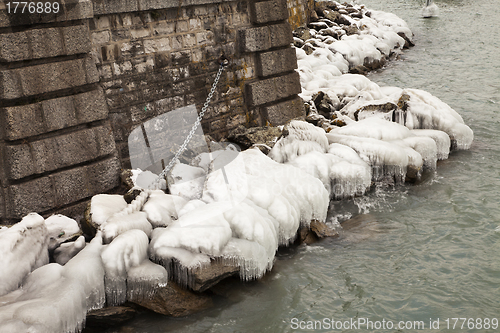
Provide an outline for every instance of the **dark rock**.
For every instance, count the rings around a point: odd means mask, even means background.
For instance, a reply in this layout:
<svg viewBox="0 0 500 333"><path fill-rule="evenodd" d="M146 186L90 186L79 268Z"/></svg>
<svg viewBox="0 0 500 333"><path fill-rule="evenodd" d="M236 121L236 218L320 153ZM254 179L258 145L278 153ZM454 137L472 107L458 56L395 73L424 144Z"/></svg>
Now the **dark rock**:
<svg viewBox="0 0 500 333"><path fill-rule="evenodd" d="M407 37L403 32L398 32L398 35L404 39L405 41L404 49L405 48L413 47L415 45L412 40Z"/></svg>
<svg viewBox="0 0 500 333"><path fill-rule="evenodd" d="M213 305L212 300L209 296L203 294L199 294L183 289L174 282L169 281L166 287L160 288L156 290L153 296L150 300L140 300L133 302L136 304L160 314L176 317L185 316L205 309Z"/></svg>
<svg viewBox="0 0 500 333"><path fill-rule="evenodd" d="M299 237L297 238L298 244L304 244L309 245L314 243L318 241L319 240L317 236L307 227L301 227L299 230L298 235Z"/></svg>
<svg viewBox="0 0 500 333"><path fill-rule="evenodd" d="M359 30L356 25L351 25L343 28L346 32L347 35L351 35L360 33L359 32Z"/></svg>
<svg viewBox="0 0 500 333"><path fill-rule="evenodd" d="M353 6L350 4L348 4L348 6L344 9L350 14L355 13L359 12L358 11L356 8L352 7ZM350 7L349 5L350 5L351 5Z"/></svg>
<svg viewBox="0 0 500 333"><path fill-rule="evenodd" d="M357 65L359 66L355 66L351 68L350 68L349 72L353 74L355 74L366 75L369 70L365 66L361 65Z"/></svg>
<svg viewBox="0 0 500 333"><path fill-rule="evenodd" d="M310 22L314 22L319 20L319 17L316 11L311 11L310 14L309 20Z"/></svg>
<svg viewBox="0 0 500 333"><path fill-rule="evenodd" d="M142 192L142 191L138 189L131 189L123 196L128 205L129 204Z"/></svg>
<svg viewBox="0 0 500 333"><path fill-rule="evenodd" d="M310 229L318 238L335 237L339 237L339 233L328 225L326 223L315 220L313 220L310 225Z"/></svg>
<svg viewBox="0 0 500 333"><path fill-rule="evenodd" d="M407 93L403 93L399 99L397 103L397 107L403 111L406 112L409 106L408 103L410 99L410 97Z"/></svg>
<svg viewBox="0 0 500 333"><path fill-rule="evenodd" d="M326 118L330 118L330 115L332 111L334 111L333 103L329 97L324 92L320 91L319 92L315 94L312 96L312 100L314 103L319 114L325 116Z"/></svg>
<svg viewBox="0 0 500 333"><path fill-rule="evenodd" d="M317 30L324 29L329 27L327 23L325 22L312 22L308 24L308 26L309 28Z"/></svg>
<svg viewBox="0 0 500 333"><path fill-rule="evenodd" d="M375 70L381 68L385 65L386 61L386 57L384 56L382 56L380 60L372 59L365 58L364 63L363 65L370 70Z"/></svg>
<svg viewBox="0 0 500 333"><path fill-rule="evenodd" d="M90 211L91 211L91 201L89 200L87 207L84 213L84 217L80 220L80 225L81 229L85 235L87 235L92 238L95 236L98 227L99 226L94 223L93 223Z"/></svg>
<svg viewBox="0 0 500 333"><path fill-rule="evenodd" d="M371 12L369 11L368 10L365 14L365 16L370 17L371 17Z"/></svg>
<svg viewBox="0 0 500 333"><path fill-rule="evenodd" d="M302 48L305 52L308 55L312 54L314 52L315 48L308 43L305 43Z"/></svg>
<svg viewBox="0 0 500 333"><path fill-rule="evenodd" d="M191 278L189 279L193 282L188 286L193 290L199 292L203 292L217 284L221 281L231 276L238 274L241 268L231 265L227 265L221 262L217 261L212 261L210 266L199 268L190 272Z"/></svg>
<svg viewBox="0 0 500 333"><path fill-rule="evenodd" d="M130 169L125 169L121 171L120 178L123 184L126 186L127 190L129 190L134 187L134 184L132 180L132 170Z"/></svg>
<svg viewBox="0 0 500 333"><path fill-rule="evenodd" d="M305 44L304 43L300 38L294 38L294 39L293 43L294 47L299 48L303 48L301 47Z"/></svg>
<svg viewBox="0 0 500 333"><path fill-rule="evenodd" d="M293 33L293 36L299 38L304 41L304 42L312 37L309 31L309 28L305 27L306 26L303 26L296 28Z"/></svg>
<svg viewBox="0 0 500 333"><path fill-rule="evenodd" d="M135 317L137 311L131 307L123 306L117 306L115 307L108 307L96 310L92 310L87 313L86 322L86 327L94 327L105 328L120 325L129 320Z"/></svg>
<svg viewBox="0 0 500 333"><path fill-rule="evenodd" d="M354 112L354 117L356 121L363 119L369 116L373 115L373 113L388 113L397 109L397 105L393 103L389 102L382 104L374 104L366 105L360 108Z"/></svg>
<svg viewBox="0 0 500 333"><path fill-rule="evenodd" d="M351 17L361 19L363 18L363 15L361 11L357 11L355 12L350 14Z"/></svg>
<svg viewBox="0 0 500 333"><path fill-rule="evenodd" d="M253 145L258 144L264 144L272 148L277 139L277 138L281 136L282 132L279 128L275 127L267 127L269 126L259 127L245 128L245 127L240 125L240 126L233 130L229 132L228 140L229 140L238 144L244 149L247 149Z"/></svg>

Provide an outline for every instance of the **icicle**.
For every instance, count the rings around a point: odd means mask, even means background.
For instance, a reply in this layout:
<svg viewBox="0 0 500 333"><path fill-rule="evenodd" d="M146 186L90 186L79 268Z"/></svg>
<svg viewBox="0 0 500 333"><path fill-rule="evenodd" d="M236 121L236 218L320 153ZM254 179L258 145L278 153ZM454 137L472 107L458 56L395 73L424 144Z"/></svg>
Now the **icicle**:
<svg viewBox="0 0 500 333"><path fill-rule="evenodd" d="M127 301L140 301L150 299L158 288L165 287L167 284L168 278L168 274L164 267L153 263L147 259L140 264L129 269L126 282L127 286Z"/></svg>

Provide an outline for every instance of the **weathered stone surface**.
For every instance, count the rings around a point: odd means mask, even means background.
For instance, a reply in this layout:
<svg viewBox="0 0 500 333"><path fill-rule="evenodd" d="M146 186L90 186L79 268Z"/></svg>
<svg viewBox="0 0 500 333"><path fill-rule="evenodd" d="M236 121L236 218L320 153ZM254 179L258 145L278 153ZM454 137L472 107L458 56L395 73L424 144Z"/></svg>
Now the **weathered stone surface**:
<svg viewBox="0 0 500 333"><path fill-rule="evenodd" d="M281 135L282 131L277 127L268 127L270 126L258 127L246 128L240 125L240 126L233 130L229 132L228 139L233 142L237 143L239 145L244 149L248 149L255 144L264 144L272 148L277 140Z"/></svg>
<svg viewBox="0 0 500 333"><path fill-rule="evenodd" d="M2 112L5 118L2 123L5 131L5 136L7 140L16 140L84 123L107 118L108 111L101 88L99 89L77 95L47 100L38 103L20 106L8 107L4 108Z"/></svg>
<svg viewBox="0 0 500 333"><path fill-rule="evenodd" d="M220 262L216 261L212 261L210 266L203 267L192 271L190 274L192 283L188 286L193 290L198 292L202 292L210 288L218 283L224 279L239 273L240 268L236 266L226 265Z"/></svg>
<svg viewBox="0 0 500 333"><path fill-rule="evenodd" d="M257 56L257 75L265 77L291 71L297 68L297 61L295 49L289 48L272 51L260 53Z"/></svg>
<svg viewBox="0 0 500 333"><path fill-rule="evenodd" d="M99 80L95 66L90 59L85 58L38 65L7 70L0 71L0 97L7 99L11 99L65 89L84 85L96 82Z"/></svg>
<svg viewBox="0 0 500 333"><path fill-rule="evenodd" d="M130 169L125 169L121 171L120 176L121 181L127 188L128 189L132 189L134 186L134 184L132 180L132 170Z"/></svg>
<svg viewBox="0 0 500 333"><path fill-rule="evenodd" d="M6 199L9 210L6 214L8 218L19 218L31 212L42 212L55 207L55 190L52 182L49 177L38 178L21 184L13 185L7 188L7 192Z"/></svg>
<svg viewBox="0 0 500 333"><path fill-rule="evenodd" d="M69 55L89 52L91 49L91 44L88 27L83 24L81 25L71 26L62 28L62 33L64 42L65 50L65 54Z"/></svg>
<svg viewBox="0 0 500 333"><path fill-rule="evenodd" d="M122 324L131 319L134 318L137 313L135 309L125 306L117 306L113 307L107 307L100 309L96 310L92 310L87 313L86 321L85 323L87 327L94 327L105 328L115 326Z"/></svg>
<svg viewBox="0 0 500 333"><path fill-rule="evenodd" d="M26 144L21 144L23 145L7 146L5 148L5 164L7 167L8 177L11 179L19 179L35 173L35 169L29 146Z"/></svg>
<svg viewBox="0 0 500 333"><path fill-rule="evenodd" d="M0 53L0 60L8 62L17 60L28 59L30 56L30 52L29 48L28 39L26 32L19 32L17 33L12 33L0 34L0 46L1 44Z"/></svg>
<svg viewBox="0 0 500 333"><path fill-rule="evenodd" d="M86 165L85 171L86 177L91 188L92 194L104 193L118 186L119 186L120 163L117 157L111 157L107 159L87 166Z"/></svg>
<svg viewBox="0 0 500 333"><path fill-rule="evenodd" d="M248 99L247 102L251 105L259 105L279 100L297 94L301 92L300 79L298 72L294 72L279 77L275 77L246 84L246 90Z"/></svg>
<svg viewBox="0 0 500 333"><path fill-rule="evenodd" d="M305 113L304 104L302 100L298 97L296 98L270 106L264 107L264 117L271 125L275 126L282 125L292 119L305 117Z"/></svg>
<svg viewBox="0 0 500 333"><path fill-rule="evenodd" d="M211 306L212 302L211 298L205 295L196 293L183 289L173 282L169 281L166 287L157 289L151 300L136 301L135 303L141 306L161 314L169 316L177 317L189 315L207 308Z"/></svg>
<svg viewBox="0 0 500 333"><path fill-rule="evenodd" d="M268 23L269 22L286 20L288 17L288 13L285 1L281 0L272 0L270 1L256 2L251 4L251 19L253 23L258 24Z"/></svg>
<svg viewBox="0 0 500 333"><path fill-rule="evenodd" d="M287 22L271 25L244 29L239 31L240 37L240 50L243 52L253 52L264 51L272 48L286 46L293 42L293 40L290 26Z"/></svg>
<svg viewBox="0 0 500 333"><path fill-rule="evenodd" d="M296 241L296 244L304 244L309 245L314 243L318 241L318 237L307 227L301 227L298 232L298 237Z"/></svg>

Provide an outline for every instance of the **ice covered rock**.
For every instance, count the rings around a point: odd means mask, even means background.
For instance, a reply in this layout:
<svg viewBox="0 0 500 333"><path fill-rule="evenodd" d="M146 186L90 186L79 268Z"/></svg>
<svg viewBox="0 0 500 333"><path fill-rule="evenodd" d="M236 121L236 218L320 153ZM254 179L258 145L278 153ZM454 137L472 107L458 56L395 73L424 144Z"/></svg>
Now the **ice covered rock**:
<svg viewBox="0 0 500 333"><path fill-rule="evenodd" d="M0 228L0 296L4 295L11 291L16 290L27 274L39 267L49 262L49 258L48 243L49 245L48 231L45 223L43 217L35 213L31 213L27 215L18 223L9 228Z"/></svg>
<svg viewBox="0 0 500 333"><path fill-rule="evenodd" d="M167 226L174 220L178 218L178 213L188 201L179 196L166 194L160 190L156 190L151 192L147 201L142 208L142 211L146 212L147 218L153 227L154 228Z"/></svg>
<svg viewBox="0 0 500 333"><path fill-rule="evenodd" d="M298 156L305 154L311 151L326 152L328 145L328 141L325 136L325 131L306 122L294 120L285 126L283 136L278 141L270 152L269 157L278 162L283 163L292 160Z"/></svg>
<svg viewBox="0 0 500 333"><path fill-rule="evenodd" d="M102 232L105 243L109 243L115 238L121 234L131 230L137 229L142 231L148 236L150 235L153 228L150 222L149 222L147 213L140 211L136 211L131 213L125 214L116 214L110 217L105 223L99 227Z"/></svg>
<svg viewBox="0 0 500 333"><path fill-rule="evenodd" d="M5 332L73 332L81 330L88 310L100 308L104 305L105 298L104 289L104 271L99 254L102 247L102 241L99 234L89 245L64 266L55 263L45 265L35 270L24 280L22 288L0 298L0 331Z"/></svg>
<svg viewBox="0 0 500 333"><path fill-rule="evenodd" d="M169 190L171 194L183 197L187 200L197 199L201 198L203 187L206 175L205 170L199 167L195 167L187 164L176 163L167 177Z"/></svg>
<svg viewBox="0 0 500 333"><path fill-rule="evenodd" d="M58 215L53 215L46 219L45 222L47 228L49 239L49 250L52 251L56 248L61 244L73 238L78 237L82 233L78 224L75 220L60 214L56 214Z"/></svg>
<svg viewBox="0 0 500 333"><path fill-rule="evenodd" d="M243 149L247 149L254 145L265 145L271 148L273 147L277 140L281 135L282 131L280 128L267 126L262 127L258 127L246 128L240 125L240 126L233 130L229 134L228 139L240 145Z"/></svg>
<svg viewBox="0 0 500 333"><path fill-rule="evenodd" d="M76 241L63 243L58 247L55 250L53 255L56 262L61 265L64 265L84 248L86 244L84 236L80 236Z"/></svg>

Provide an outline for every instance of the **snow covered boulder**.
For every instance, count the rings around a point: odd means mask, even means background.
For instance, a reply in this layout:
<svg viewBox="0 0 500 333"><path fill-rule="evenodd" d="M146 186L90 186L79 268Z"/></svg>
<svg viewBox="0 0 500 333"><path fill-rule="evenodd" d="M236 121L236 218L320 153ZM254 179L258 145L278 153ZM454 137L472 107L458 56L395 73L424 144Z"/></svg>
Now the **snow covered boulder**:
<svg viewBox="0 0 500 333"><path fill-rule="evenodd" d="M35 213L31 213L26 216L18 223L9 228L0 228L0 296L4 295L11 291L17 289L27 274L49 262L49 258L48 243L49 245L48 231L45 223L43 217Z"/></svg>

